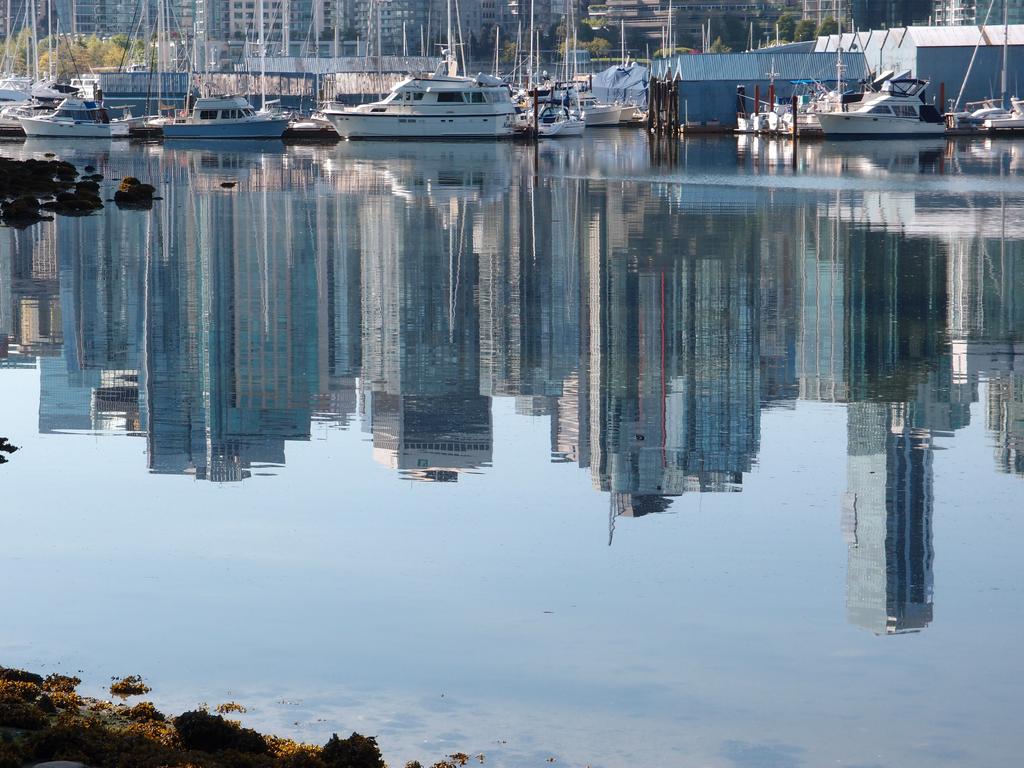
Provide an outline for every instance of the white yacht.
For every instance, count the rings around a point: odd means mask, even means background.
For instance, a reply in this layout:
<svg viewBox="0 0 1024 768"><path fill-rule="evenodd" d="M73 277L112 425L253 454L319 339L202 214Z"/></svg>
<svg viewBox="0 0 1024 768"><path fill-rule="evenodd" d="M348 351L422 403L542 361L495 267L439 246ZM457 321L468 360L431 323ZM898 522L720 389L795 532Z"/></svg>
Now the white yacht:
<svg viewBox="0 0 1024 768"><path fill-rule="evenodd" d="M93 101L87 101L77 98L67 98L60 102L55 110L34 115L18 115L18 120L27 137L95 138L99 139L128 138L130 120L111 119L107 110Z"/></svg>
<svg viewBox="0 0 1024 768"><path fill-rule="evenodd" d="M282 136L290 120L289 116L275 111L255 110L245 97L235 96L210 96L197 98L191 112L182 116L151 121L149 125L162 127L164 139L276 139Z"/></svg>
<svg viewBox="0 0 1024 768"><path fill-rule="evenodd" d="M945 132L945 122L934 106L924 103L923 93L929 81L910 78L887 80L878 93L866 93L854 110L818 113L817 118L823 132L827 138L866 138L919 135L939 135Z"/></svg>
<svg viewBox="0 0 1024 768"><path fill-rule="evenodd" d="M412 76L399 83L383 101L351 107L329 104L319 113L332 123L340 136L347 139L498 139L511 137L514 129L515 111L509 89L500 79L485 75L478 75L474 78L458 76L454 60L448 58L440 64L434 73Z"/></svg>

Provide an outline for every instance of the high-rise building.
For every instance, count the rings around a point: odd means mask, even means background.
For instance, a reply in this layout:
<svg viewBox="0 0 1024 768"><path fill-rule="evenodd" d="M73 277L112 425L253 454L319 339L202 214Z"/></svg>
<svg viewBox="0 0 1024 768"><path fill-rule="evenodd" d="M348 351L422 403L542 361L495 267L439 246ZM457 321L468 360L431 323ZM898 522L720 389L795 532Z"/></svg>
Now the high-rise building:
<svg viewBox="0 0 1024 768"><path fill-rule="evenodd" d="M850 4L850 20L855 29L866 30L928 24L933 10L932 0L853 0Z"/></svg>

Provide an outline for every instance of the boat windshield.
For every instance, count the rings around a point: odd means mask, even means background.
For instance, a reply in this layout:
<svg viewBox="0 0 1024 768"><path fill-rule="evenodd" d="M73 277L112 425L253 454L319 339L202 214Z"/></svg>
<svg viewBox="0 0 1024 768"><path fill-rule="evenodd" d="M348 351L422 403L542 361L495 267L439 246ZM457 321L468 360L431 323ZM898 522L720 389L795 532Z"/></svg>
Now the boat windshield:
<svg viewBox="0 0 1024 768"><path fill-rule="evenodd" d="M561 119L568 119L568 111L566 108L559 106L547 106L540 114L541 121L548 123L555 122Z"/></svg>

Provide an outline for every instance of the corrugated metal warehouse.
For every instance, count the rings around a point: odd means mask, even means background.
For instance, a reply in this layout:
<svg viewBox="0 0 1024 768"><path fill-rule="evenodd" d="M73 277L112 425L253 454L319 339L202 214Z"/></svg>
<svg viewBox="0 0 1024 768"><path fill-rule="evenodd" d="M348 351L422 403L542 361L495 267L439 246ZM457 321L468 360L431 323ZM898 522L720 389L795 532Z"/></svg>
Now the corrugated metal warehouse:
<svg viewBox="0 0 1024 768"><path fill-rule="evenodd" d="M762 100L767 100L772 73L775 74L776 92L779 98L790 98L798 87L790 81L815 80L820 82L835 81L837 74L837 57L836 53L792 52L763 50L745 53L680 55L669 59L655 61L652 66L653 74L663 78L668 71L679 79L680 115L690 124L731 128L736 126L737 100L737 86L744 86L748 100L748 112L752 109L754 93L759 87ZM858 81L869 76L869 71L863 52L842 53L844 80Z"/></svg>
<svg viewBox="0 0 1024 768"><path fill-rule="evenodd" d="M1000 25L983 26L929 27L905 27L841 35L842 51L862 51L872 71L910 71L914 76L931 81L930 94L936 96L944 84L947 102L942 109L948 108L950 100L955 100L961 88L976 46L980 45L964 93L964 101L976 101L999 97L1004 37L1004 27ZM1010 25L1008 37L1008 87L1011 96L1024 95L1024 25ZM840 35L819 38L813 49L819 53L833 53L839 49Z"/></svg>
<svg viewBox="0 0 1024 768"><path fill-rule="evenodd" d="M795 88L790 81L801 80L835 81L837 53L841 45L845 80L854 82L891 70L897 73L909 71L913 76L932 81L926 98L944 112L958 96L976 46L978 51L960 104L999 97L1004 36L1003 25L945 27L905 27L822 37L813 43L792 44L743 53L682 55L653 62L652 74L661 78L668 72L680 79L680 112L691 124L736 126L736 87L743 85L749 98L758 86L765 99L772 71L776 74L776 91L782 99L790 97ZM1024 25L1008 26L1008 87L1011 96L1024 95ZM944 89L946 104L937 104Z"/></svg>

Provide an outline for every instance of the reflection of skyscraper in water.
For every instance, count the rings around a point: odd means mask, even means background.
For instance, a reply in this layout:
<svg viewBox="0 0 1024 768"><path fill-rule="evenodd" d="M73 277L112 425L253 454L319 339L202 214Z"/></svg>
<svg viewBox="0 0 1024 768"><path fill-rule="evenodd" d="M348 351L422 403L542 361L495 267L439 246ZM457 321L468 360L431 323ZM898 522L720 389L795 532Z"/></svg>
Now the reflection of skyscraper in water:
<svg viewBox="0 0 1024 768"><path fill-rule="evenodd" d="M801 267L799 274L801 323L797 345L797 363L800 399L844 403L849 397L846 368L845 330L846 326L846 249L840 247L839 223L818 217L809 223L804 215L797 220L802 230L802 248L798 256Z"/></svg>
<svg viewBox="0 0 1024 768"><path fill-rule="evenodd" d="M345 426L350 415L356 411L356 383L359 376L362 356L361 337L361 264L356 235L357 205L358 197L351 195L317 196L313 226L317 259L317 339L318 379L316 403L317 418Z"/></svg>
<svg viewBox="0 0 1024 768"><path fill-rule="evenodd" d="M60 217L50 225L19 232L11 231L0 242L0 340L0 352L16 351L15 359L30 355L40 357L40 380L39 429L43 433L66 430L140 430L145 418L138 396L138 373L141 332L139 255L131 245L141 229L137 220L110 220L103 217L71 218Z"/></svg>
<svg viewBox="0 0 1024 768"><path fill-rule="evenodd" d="M435 207L429 196L413 197L409 202L388 194L365 200L358 216L362 251L363 375L368 419L376 460L420 480L456 480L459 472L488 464L492 454L490 399L480 394L480 334L476 299L478 272L470 216L465 203L456 196Z"/></svg>
<svg viewBox="0 0 1024 768"><path fill-rule="evenodd" d="M8 229L0 240L0 363L6 366L30 364L33 357L58 354L62 340L61 306L58 297L58 253L55 227L33 227L24 230Z"/></svg>
<svg viewBox="0 0 1024 768"><path fill-rule="evenodd" d="M849 621L881 635L921 630L932 621L932 532L933 484L930 433L909 426L906 406L899 404L862 402L848 405L848 489L843 501L843 531L849 547L847 578L847 613Z"/></svg>
<svg viewBox="0 0 1024 768"><path fill-rule="evenodd" d="M791 230L773 233L760 244L759 303L760 312L759 331L761 404L765 407L794 407L799 391L799 379L797 371L797 344L799 336L799 319L800 283L796 275L801 261L798 257L795 237Z"/></svg>
<svg viewBox="0 0 1024 768"><path fill-rule="evenodd" d="M1024 476L1024 373L1001 373L989 378L987 385L988 389L986 419L986 428L993 433L994 456L997 469L1003 472Z"/></svg>
<svg viewBox="0 0 1024 768"><path fill-rule="evenodd" d="M151 400L150 467L156 472L194 472L198 478L225 481L244 479L254 464L283 464L285 440L308 440L312 401L317 382L316 260L304 221L306 202L291 196L283 200L268 200L266 190L260 195L201 195L180 206L166 205L163 211L175 211L176 221L166 213L159 240L163 245L150 261L148 312L156 320L149 326L147 340L147 385Z"/></svg>
<svg viewBox="0 0 1024 768"><path fill-rule="evenodd" d="M930 242L854 227L841 227L840 238L847 246L845 309L846 369L852 402L848 407L848 490L844 497L842 527L848 545L847 608L849 622L883 635L921 630L932 621L932 523L933 501L932 442L936 435L947 434L968 424L972 386L955 380L952 361L945 343L946 300L941 288L945 283L945 265Z"/></svg>
<svg viewBox="0 0 1024 768"><path fill-rule="evenodd" d="M950 296L948 321L956 380L973 387L983 376L986 380L986 427L992 434L996 468L1000 471L1024 475L1024 244L1015 240L976 237L956 240L950 244L948 290Z"/></svg>
<svg viewBox="0 0 1024 768"><path fill-rule="evenodd" d="M475 230L480 237L477 248L480 264L481 391L492 396L515 396L517 414L540 416L555 413L564 378L574 375L579 358L579 245L573 223L579 218L579 185L552 181L540 185L526 184L502 209L482 212Z"/></svg>
<svg viewBox="0 0 1024 768"><path fill-rule="evenodd" d="M612 493L612 515L639 515L667 508L668 498L689 491L737 490L759 447L758 278L747 240L737 242L694 243L694 253L649 266L630 264L630 259L603 254L590 267L591 299L599 298L599 306L591 306L590 341L591 357L591 468L597 486ZM648 250L642 240L630 245L642 252Z"/></svg>

